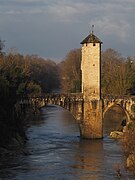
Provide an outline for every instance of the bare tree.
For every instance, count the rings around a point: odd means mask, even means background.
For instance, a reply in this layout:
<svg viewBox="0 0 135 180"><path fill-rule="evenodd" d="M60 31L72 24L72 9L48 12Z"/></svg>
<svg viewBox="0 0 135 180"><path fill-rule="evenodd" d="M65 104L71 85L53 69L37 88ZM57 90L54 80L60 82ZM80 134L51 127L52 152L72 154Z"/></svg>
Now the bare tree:
<svg viewBox="0 0 135 180"><path fill-rule="evenodd" d="M3 53L3 50L5 46L4 42L5 44L5 41L0 39L0 55L4 54Z"/></svg>
<svg viewBox="0 0 135 180"><path fill-rule="evenodd" d="M118 52L112 49L108 49L104 52L102 52L102 92L105 96L105 94L117 95L122 96L130 93L130 89L131 90L135 80L135 69L133 68L131 59L127 58L127 59L122 57Z"/></svg>
<svg viewBox="0 0 135 180"><path fill-rule="evenodd" d="M60 66L60 71L61 83L62 91L67 92L80 92L81 86L81 71L80 67L81 63L81 50L79 49L74 49L69 52L65 58L65 60L61 62L59 66Z"/></svg>

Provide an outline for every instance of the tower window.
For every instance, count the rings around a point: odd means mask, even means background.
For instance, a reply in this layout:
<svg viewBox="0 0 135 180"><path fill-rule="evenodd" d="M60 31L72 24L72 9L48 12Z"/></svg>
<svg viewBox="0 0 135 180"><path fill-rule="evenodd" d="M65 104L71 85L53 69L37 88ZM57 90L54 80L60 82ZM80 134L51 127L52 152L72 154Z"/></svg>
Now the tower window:
<svg viewBox="0 0 135 180"><path fill-rule="evenodd" d="M93 46L96 46L95 42L94 44L93 42Z"/></svg>

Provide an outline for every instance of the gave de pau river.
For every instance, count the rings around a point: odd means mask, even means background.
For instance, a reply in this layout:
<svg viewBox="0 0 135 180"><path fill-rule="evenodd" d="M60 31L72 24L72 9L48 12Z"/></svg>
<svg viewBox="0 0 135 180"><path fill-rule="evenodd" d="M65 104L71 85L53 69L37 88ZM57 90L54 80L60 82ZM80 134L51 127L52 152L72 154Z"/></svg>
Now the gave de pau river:
<svg viewBox="0 0 135 180"><path fill-rule="evenodd" d="M28 141L25 146L25 151L29 151L29 155L19 155L16 157L8 157L0 160L0 179L19 180L86 180L115 180L119 179L118 174L118 169L120 169L121 176L120 179L125 180L130 180L135 179L133 175L124 168L124 158L121 144L120 142L110 138L109 137L108 132L114 128L118 128L119 124L116 120L122 118L123 114L120 112L116 113L115 109L107 113L105 117L104 130L104 138L100 140L84 140L79 137L79 131L78 124L69 112L60 107L51 105L44 107L41 111L41 115L36 118L37 119L32 120L30 126L27 130ZM112 119L116 119L113 122Z"/></svg>

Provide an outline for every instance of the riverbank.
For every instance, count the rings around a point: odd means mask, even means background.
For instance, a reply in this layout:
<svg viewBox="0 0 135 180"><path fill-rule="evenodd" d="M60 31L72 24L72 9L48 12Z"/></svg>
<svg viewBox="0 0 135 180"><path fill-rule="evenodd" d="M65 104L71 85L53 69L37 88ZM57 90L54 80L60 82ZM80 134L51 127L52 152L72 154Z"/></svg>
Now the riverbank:
<svg viewBox="0 0 135 180"><path fill-rule="evenodd" d="M114 139L120 139L121 143L122 141L123 149L126 161L125 164L127 169L133 172L134 176L135 174L135 122L133 121L129 122L128 122L126 126L123 129L123 131L113 131L110 133L110 137Z"/></svg>
<svg viewBox="0 0 135 180"><path fill-rule="evenodd" d="M135 174L135 122L133 121L131 121L131 122L127 124L126 129L126 130L123 134L123 147L126 158L126 167Z"/></svg>
<svg viewBox="0 0 135 180"><path fill-rule="evenodd" d="M33 118L33 110L30 108L22 112L18 115L15 112L10 114L10 115L11 116L5 115L9 113L2 113L2 107L0 110L1 114L0 129L0 157L7 156L7 155L11 156L16 155L21 153L25 155L27 155L27 153L29 153L24 151L24 146L27 140L26 132L27 126L29 119Z"/></svg>

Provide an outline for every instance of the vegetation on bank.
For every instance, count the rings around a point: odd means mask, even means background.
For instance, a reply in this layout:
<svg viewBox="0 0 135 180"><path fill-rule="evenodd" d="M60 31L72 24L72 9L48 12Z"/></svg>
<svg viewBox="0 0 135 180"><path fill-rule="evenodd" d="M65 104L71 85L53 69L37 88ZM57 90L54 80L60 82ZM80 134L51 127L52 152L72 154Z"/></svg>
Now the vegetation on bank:
<svg viewBox="0 0 135 180"><path fill-rule="evenodd" d="M5 144L9 144L13 138L17 139L18 137L22 138L22 141L26 141L25 140L24 121L25 117L25 112L22 112L21 116L17 116L15 110L15 106L19 99L24 98L22 97L41 95L41 93L48 93L53 91L53 89L57 89L59 86L58 71L56 63L50 60L46 60L37 56L33 55L29 56L29 55L24 56L18 53L11 53L7 54L3 52L4 43L1 39L0 44L0 146L5 146Z"/></svg>
<svg viewBox="0 0 135 180"><path fill-rule="evenodd" d="M135 174L135 122L129 122L127 125L126 130L123 135L123 143L124 151L126 158L126 167L130 170Z"/></svg>

